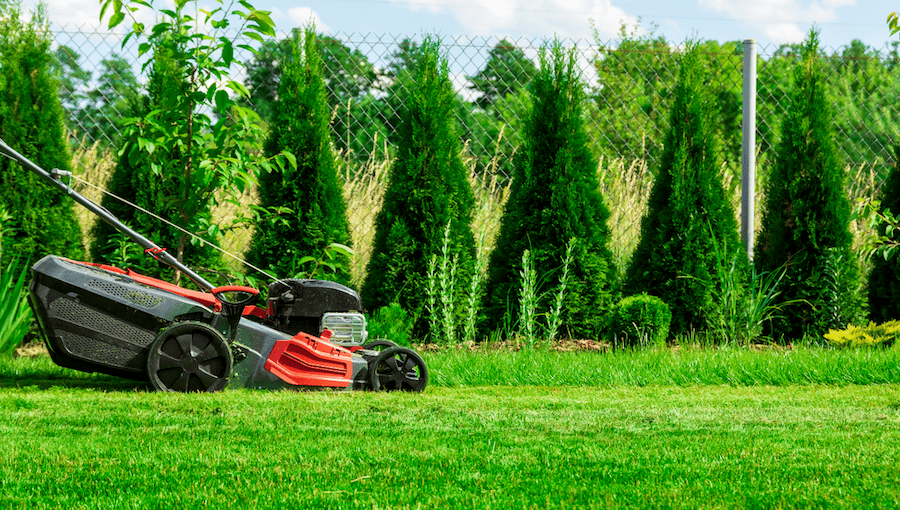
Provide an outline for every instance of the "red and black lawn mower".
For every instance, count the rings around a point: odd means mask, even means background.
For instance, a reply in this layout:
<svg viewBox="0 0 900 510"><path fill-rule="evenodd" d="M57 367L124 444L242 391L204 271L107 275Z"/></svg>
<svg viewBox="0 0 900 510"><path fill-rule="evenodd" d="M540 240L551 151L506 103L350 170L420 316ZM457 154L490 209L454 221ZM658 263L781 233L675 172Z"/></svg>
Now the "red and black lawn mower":
<svg viewBox="0 0 900 510"><path fill-rule="evenodd" d="M303 279L278 279L269 285L266 309L250 304L257 298L257 289L241 286L216 287L164 250L119 221L108 211L72 189L60 177L71 174L55 169L48 173L0 140L0 152L51 183L144 248L147 254L187 275L204 293L107 265L75 261L49 254L33 266L29 301L52 359L57 365L87 372L98 372L148 382L158 391L216 391L226 388L320 388L423 391L428 381L424 360L414 351L385 340L367 341L366 323L357 291L330 281Z"/></svg>

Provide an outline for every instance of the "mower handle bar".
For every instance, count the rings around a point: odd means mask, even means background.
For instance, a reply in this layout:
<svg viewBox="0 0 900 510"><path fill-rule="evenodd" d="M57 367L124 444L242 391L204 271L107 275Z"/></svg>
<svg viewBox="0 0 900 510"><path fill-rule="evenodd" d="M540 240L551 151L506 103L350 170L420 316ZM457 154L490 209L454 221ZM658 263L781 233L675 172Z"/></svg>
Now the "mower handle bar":
<svg viewBox="0 0 900 510"><path fill-rule="evenodd" d="M59 179L60 174L71 174L54 168L52 173L48 172L13 149L0 138L0 153L18 162L24 167L39 176L71 197L77 202L98 216L117 230L127 235L148 253L158 260L182 272L203 289L211 292L215 286L178 260L167 251L124 224L107 210L79 193Z"/></svg>

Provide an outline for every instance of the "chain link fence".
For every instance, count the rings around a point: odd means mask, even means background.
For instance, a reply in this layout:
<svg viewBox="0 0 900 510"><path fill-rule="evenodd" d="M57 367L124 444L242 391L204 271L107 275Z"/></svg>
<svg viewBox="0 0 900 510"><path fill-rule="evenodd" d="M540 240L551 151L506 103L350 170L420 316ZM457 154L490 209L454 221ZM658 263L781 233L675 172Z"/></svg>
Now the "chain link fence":
<svg viewBox="0 0 900 510"><path fill-rule="evenodd" d="M562 45L573 49L582 72L586 98L584 117L606 188L628 181L642 190L628 204L612 203L612 210L629 207L635 210L620 214L618 229L628 245L634 245L652 170L658 163L669 122L670 96L678 76L677 45L658 37L607 41L563 40ZM537 66L544 39L501 39L493 37L441 37L441 46L448 61L448 70L459 97L458 115L460 135L473 174L488 188L507 181L514 165L529 100L525 89ZM337 34L320 36L336 146L346 164L348 176L367 166L381 165L390 160L402 97L414 84L404 72L405 66L414 59L420 39L386 34ZM894 162L894 145L900 142L900 60L897 43L881 48L866 47L855 41L841 48L825 48L822 54L833 105L835 142L853 177L851 194L873 193ZM122 49L121 36L88 27L65 26L55 31L58 55L68 55L68 65L60 58L63 88L61 92L72 134L84 144L119 145L122 137L117 121L127 114L127 96L137 93L148 78L134 40ZM743 43L698 42L711 70L706 92L714 113L726 182L736 189L740 174ZM763 183L778 146L780 126L788 109L793 70L799 60L799 45L758 47L757 174ZM265 121L271 116L282 64L291 47L285 42L297 35L283 34L279 42L265 47L258 58L248 53L236 56L246 64L237 78L252 91L251 103ZM375 211L370 211L356 239L369 235ZM85 71L74 81L75 69ZM607 189L608 196L623 192ZM631 254L626 245L621 256Z"/></svg>
<svg viewBox="0 0 900 510"><path fill-rule="evenodd" d="M584 113L598 153L608 158L645 159L651 166L657 163L668 122L669 97L677 77L677 49L661 38L611 41L563 40L562 44L574 50L582 70L588 102ZM402 80L402 67L419 46L414 38L373 33L327 35L324 40L327 85L333 112L335 146L362 159L384 148L385 138L389 141L401 97L410 83ZM514 153L518 143L517 132L523 121L525 95L516 93L524 88L533 71L522 66L536 66L543 39L500 39L493 37L442 37L441 42L461 104L458 116L461 134L470 154L477 157ZM900 63L896 42L892 47L870 48L854 42L844 47L823 50L834 108L836 141L848 166L883 164L893 161L892 143L899 137L897 103L900 88ZM56 43L75 52L72 61L90 76L83 80L66 80L61 94L70 114L70 130L87 142L119 143L118 119L124 116L123 87L140 87L147 79L141 68L147 57L138 60L136 39L122 49L120 35L86 27L65 26L55 32ZM742 43L699 42L710 64L709 96L718 117L725 164L740 159L741 99ZM798 54L797 46L763 46L758 49L758 149L763 157L777 145L780 123L788 107L787 95ZM249 85L265 119L267 103L276 97L284 44L264 53L262 62L247 53L238 56L246 65L236 79ZM282 33L282 42L292 36Z"/></svg>

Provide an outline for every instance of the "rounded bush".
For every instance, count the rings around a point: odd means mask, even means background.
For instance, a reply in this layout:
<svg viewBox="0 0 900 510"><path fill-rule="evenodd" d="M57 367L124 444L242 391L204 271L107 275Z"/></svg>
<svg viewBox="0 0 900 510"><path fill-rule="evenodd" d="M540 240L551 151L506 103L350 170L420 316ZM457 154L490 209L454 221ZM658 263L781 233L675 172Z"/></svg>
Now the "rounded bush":
<svg viewBox="0 0 900 510"><path fill-rule="evenodd" d="M668 336L672 315L668 305L660 298L645 294L624 297L614 306L611 317L609 331L615 345L622 345L626 347L632 347L653 344L664 344Z"/></svg>

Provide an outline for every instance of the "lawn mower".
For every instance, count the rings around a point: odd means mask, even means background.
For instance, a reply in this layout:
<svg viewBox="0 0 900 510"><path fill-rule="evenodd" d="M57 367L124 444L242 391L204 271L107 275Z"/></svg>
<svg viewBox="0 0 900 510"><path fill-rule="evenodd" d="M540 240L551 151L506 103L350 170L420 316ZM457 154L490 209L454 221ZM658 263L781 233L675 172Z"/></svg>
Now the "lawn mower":
<svg viewBox="0 0 900 510"><path fill-rule="evenodd" d="M266 308L254 305L259 290L244 286L215 286L163 249L122 223L107 210L83 196L62 180L71 173L57 169L47 172L0 140L0 152L53 185L140 245L151 257L182 272L202 290L193 290L110 265L77 261L49 254L34 265L28 300L52 360L60 366L149 382L155 390L180 392L217 391L226 388L352 389L423 391L428 381L424 360L413 350L383 339L369 342L359 294L351 288L329 281L306 279L277 279L268 285Z"/></svg>

